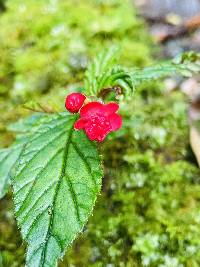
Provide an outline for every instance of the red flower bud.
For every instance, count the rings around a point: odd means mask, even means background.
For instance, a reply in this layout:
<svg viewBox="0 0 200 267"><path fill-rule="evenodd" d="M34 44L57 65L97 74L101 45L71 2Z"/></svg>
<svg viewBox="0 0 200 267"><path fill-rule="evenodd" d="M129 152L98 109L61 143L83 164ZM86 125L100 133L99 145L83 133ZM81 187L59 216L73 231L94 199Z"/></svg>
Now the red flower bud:
<svg viewBox="0 0 200 267"><path fill-rule="evenodd" d="M104 140L108 133L118 130L121 127L122 123L122 119L120 115L116 114L117 111L119 107L117 103L102 104L98 102L90 102L81 108L80 113L81 118L75 123L74 128L76 130L78 130L83 129L87 135L90 140L95 140L99 142L101 142Z"/></svg>
<svg viewBox="0 0 200 267"><path fill-rule="evenodd" d="M79 93L73 93L69 95L66 98L65 106L68 111L72 113L78 113L78 112L82 106L86 98L83 94Z"/></svg>

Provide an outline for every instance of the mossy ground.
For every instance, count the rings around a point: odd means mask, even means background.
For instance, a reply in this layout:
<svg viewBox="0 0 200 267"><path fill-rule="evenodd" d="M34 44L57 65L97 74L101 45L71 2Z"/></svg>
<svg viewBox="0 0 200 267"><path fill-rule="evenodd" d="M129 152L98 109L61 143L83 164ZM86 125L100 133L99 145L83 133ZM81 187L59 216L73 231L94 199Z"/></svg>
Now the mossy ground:
<svg viewBox="0 0 200 267"><path fill-rule="evenodd" d="M199 215L200 205L200 172L189 146L187 114L187 101L181 93L177 92L168 94L164 93L162 82L149 84L144 84L129 103L121 103L121 110L124 120L124 125L121 131L110 137L103 145L102 152L104 156L105 174L102 191L92 216L83 232L66 254L59 266L93 267L139 267L143 266L162 267L200 267L200 219ZM122 48L121 62L129 66L143 66L153 62L152 57L156 49L149 36L145 25L137 15L129 1L111 0L88 1L24 0L7 0L7 10L0 16L0 54L1 58L0 67L0 130L1 134L0 146L7 146L15 138L6 129L7 124L30 113L21 106L28 101L38 101L43 104L52 106L56 110L62 110L64 98L68 91L80 86L84 71L89 58L93 57L98 51L113 44L119 44ZM5 267L24 266L24 248L13 215L11 191L7 197L0 201L0 266Z"/></svg>

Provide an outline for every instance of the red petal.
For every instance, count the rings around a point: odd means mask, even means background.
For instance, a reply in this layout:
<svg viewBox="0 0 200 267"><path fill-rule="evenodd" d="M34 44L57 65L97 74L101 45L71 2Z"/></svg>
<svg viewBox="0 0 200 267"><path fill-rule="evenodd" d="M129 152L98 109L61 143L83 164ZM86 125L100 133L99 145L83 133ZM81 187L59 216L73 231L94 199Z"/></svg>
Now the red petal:
<svg viewBox="0 0 200 267"><path fill-rule="evenodd" d="M109 116L109 120L112 128L112 131L115 131L119 129L122 125L122 119L120 115L116 114L112 114Z"/></svg>
<svg viewBox="0 0 200 267"><path fill-rule="evenodd" d="M89 116L89 117L96 114L97 113L104 113L103 106L104 105L98 102L91 102L82 107L80 111L80 115L83 117L85 117Z"/></svg>
<svg viewBox="0 0 200 267"><path fill-rule="evenodd" d="M106 114L106 115L110 115L114 113L119 109L119 105L118 104L113 102L114 103L109 103L104 106L104 110Z"/></svg>
<svg viewBox="0 0 200 267"><path fill-rule="evenodd" d="M75 130L79 130L84 128L85 124L85 120L81 118L75 122L74 127Z"/></svg>

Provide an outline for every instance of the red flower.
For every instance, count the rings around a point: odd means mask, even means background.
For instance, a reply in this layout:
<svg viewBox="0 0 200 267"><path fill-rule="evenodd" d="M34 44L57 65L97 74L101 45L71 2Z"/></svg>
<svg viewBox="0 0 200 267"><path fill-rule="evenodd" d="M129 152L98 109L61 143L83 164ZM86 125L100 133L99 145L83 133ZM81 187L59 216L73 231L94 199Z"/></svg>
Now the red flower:
<svg viewBox="0 0 200 267"><path fill-rule="evenodd" d="M77 130L83 129L86 133L90 140L97 140L95 141L101 142L104 140L108 133L118 130L121 126L122 124L122 120L120 115L116 114L117 110L119 109L119 105L116 103L112 103L104 104L97 102L90 102L81 108L80 113L81 118L75 123L74 128Z"/></svg>
<svg viewBox="0 0 200 267"><path fill-rule="evenodd" d="M73 93L69 95L66 98L65 106L68 111L72 113L78 113L78 112L82 106L86 98L83 94L79 93Z"/></svg>

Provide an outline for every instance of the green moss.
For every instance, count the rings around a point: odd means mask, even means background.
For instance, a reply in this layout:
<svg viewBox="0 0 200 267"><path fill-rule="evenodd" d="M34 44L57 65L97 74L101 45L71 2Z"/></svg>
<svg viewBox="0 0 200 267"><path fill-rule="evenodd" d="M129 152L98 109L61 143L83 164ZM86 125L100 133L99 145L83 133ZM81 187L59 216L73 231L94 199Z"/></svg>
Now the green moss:
<svg viewBox="0 0 200 267"><path fill-rule="evenodd" d="M41 93L51 90L59 89L57 87L66 86L68 83L80 81L88 59L103 48L112 45L113 43L118 44L122 47L122 61L131 64L143 65L150 62L150 50L148 46L150 39L144 30L140 31L143 26L142 22L136 17L136 13L127 0L122 2L114 0L112 4L104 1L67 1L50 1L42 0L36 3L35 1L11 1L7 0L7 12L2 15L0 24L1 28L0 38L1 42L0 53L2 59L0 64L0 76L4 78L3 85L8 87L8 92L11 97L16 97L16 95L22 98L28 94ZM41 85L41 77L44 82ZM15 26L13 29L13 22Z"/></svg>
<svg viewBox="0 0 200 267"><path fill-rule="evenodd" d="M13 205L11 200L11 196L10 193L7 197L2 200L1 199L0 212L0 267L19 267L24 265L24 247L22 244L19 231L18 230L15 221L13 213Z"/></svg>

